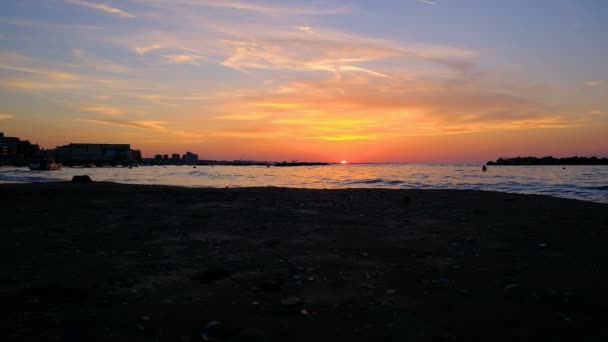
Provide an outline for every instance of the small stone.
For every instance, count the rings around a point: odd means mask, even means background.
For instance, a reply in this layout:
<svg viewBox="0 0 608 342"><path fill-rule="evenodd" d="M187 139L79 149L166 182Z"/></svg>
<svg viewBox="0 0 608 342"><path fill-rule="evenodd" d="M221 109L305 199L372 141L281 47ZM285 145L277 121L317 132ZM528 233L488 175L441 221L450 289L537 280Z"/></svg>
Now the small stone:
<svg viewBox="0 0 608 342"><path fill-rule="evenodd" d="M396 290L394 289L387 289L386 292L387 295L391 295L391 296L396 294Z"/></svg>
<svg viewBox="0 0 608 342"><path fill-rule="evenodd" d="M302 300L298 297L291 297L284 299L280 302L282 306L289 307L297 306L301 304L302 302Z"/></svg>
<svg viewBox="0 0 608 342"><path fill-rule="evenodd" d="M518 284L510 284L506 286L505 285L504 291L507 292L511 292L516 291L521 289L521 286Z"/></svg>
<svg viewBox="0 0 608 342"><path fill-rule="evenodd" d="M540 243L536 245L541 248L547 247L547 244L545 243Z"/></svg>
<svg viewBox="0 0 608 342"><path fill-rule="evenodd" d="M201 338L205 341L218 342L227 340L228 334L227 328L226 328L225 324L219 321L211 321L201 332Z"/></svg>
<svg viewBox="0 0 608 342"><path fill-rule="evenodd" d="M141 332L145 331L145 329L143 325L139 324L136 325L137 330Z"/></svg>
<svg viewBox="0 0 608 342"><path fill-rule="evenodd" d="M305 309L301 309L300 312L301 315L306 316L310 316L310 313Z"/></svg>

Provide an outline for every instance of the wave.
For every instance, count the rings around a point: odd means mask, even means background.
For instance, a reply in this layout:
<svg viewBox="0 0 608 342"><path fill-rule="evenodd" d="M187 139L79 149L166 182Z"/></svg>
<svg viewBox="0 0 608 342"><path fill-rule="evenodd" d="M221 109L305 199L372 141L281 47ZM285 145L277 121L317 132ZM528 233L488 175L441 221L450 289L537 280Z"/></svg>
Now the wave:
<svg viewBox="0 0 608 342"><path fill-rule="evenodd" d="M0 181L14 182L33 183L41 183L56 182L60 182L65 181L64 179L60 179L51 177L33 176L28 176L6 175L0 175Z"/></svg>
<svg viewBox="0 0 608 342"><path fill-rule="evenodd" d="M344 182L343 183L343 184L348 185L354 185L361 184L368 185L379 184L396 185L404 183L403 181L397 180L386 180L382 178L375 178L373 179L369 179L355 180Z"/></svg>

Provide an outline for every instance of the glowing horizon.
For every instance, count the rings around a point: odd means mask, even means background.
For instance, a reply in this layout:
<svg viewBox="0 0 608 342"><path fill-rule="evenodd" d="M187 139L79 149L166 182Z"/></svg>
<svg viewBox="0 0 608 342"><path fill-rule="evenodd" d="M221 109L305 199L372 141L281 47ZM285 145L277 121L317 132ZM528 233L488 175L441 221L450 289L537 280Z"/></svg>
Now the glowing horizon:
<svg viewBox="0 0 608 342"><path fill-rule="evenodd" d="M6 0L0 6L0 131L50 148L72 142L129 143L145 155L195 152L203 159L292 160L342 162L477 162L521 155L590 156L608 157L608 68L608 46L603 42L608 26L601 14L608 12L608 3L592 0L576 4L563 0L548 5L523 1L421 1L417 0L387 1L374 5L361 1L300 2L220 0L68 0L28 1Z"/></svg>

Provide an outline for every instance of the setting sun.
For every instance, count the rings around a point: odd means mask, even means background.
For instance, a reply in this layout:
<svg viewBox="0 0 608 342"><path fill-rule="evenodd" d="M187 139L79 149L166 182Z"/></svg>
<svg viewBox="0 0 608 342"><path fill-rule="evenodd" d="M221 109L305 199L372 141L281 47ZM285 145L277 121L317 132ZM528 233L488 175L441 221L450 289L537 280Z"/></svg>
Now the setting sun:
<svg viewBox="0 0 608 342"><path fill-rule="evenodd" d="M342 160L341 163L342 164L346 164L349 163L345 160Z"/></svg>

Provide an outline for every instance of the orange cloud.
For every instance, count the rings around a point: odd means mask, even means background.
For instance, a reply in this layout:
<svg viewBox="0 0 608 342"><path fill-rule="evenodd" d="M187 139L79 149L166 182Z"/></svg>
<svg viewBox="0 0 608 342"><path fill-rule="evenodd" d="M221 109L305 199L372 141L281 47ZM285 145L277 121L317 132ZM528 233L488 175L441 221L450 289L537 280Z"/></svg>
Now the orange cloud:
<svg viewBox="0 0 608 342"><path fill-rule="evenodd" d="M97 3L83 0L67 0L67 2L81 6L93 9L112 14L125 18L134 18L135 16L125 11L115 7L112 7L106 4L101 3Z"/></svg>

